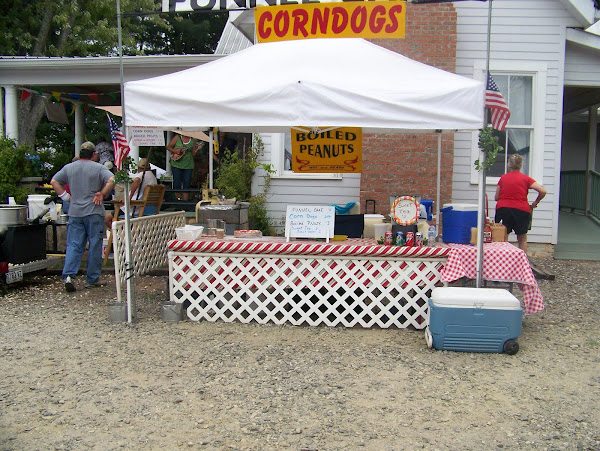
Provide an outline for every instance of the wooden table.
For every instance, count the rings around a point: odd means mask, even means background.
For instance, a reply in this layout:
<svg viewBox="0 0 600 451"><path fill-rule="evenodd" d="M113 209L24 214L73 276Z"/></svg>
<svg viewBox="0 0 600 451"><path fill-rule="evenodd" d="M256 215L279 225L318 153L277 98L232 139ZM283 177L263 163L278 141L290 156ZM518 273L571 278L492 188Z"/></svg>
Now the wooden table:
<svg viewBox="0 0 600 451"><path fill-rule="evenodd" d="M529 314L539 312L544 309L543 297L532 270L525 252L519 248L507 242L494 242L483 245L483 279L492 281L509 282L516 282L524 294L524 313ZM463 277L476 279L476 246L456 244L448 244L450 250L447 263L442 272L441 282L452 282Z"/></svg>

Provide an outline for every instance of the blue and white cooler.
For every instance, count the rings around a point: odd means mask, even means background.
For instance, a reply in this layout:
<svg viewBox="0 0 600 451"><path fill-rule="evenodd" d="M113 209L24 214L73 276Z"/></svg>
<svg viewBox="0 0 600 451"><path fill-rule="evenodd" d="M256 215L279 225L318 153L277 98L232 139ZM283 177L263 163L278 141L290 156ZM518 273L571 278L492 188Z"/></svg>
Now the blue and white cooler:
<svg viewBox="0 0 600 451"><path fill-rule="evenodd" d="M445 243L469 244L471 239L471 227L477 227L477 218L478 206L475 204L444 204L441 210L442 226L442 238Z"/></svg>
<svg viewBox="0 0 600 451"><path fill-rule="evenodd" d="M517 340L521 333L522 323L522 309L519 300L506 290L489 288L437 287L432 290L429 302L429 324L426 329L426 339L428 347L443 350L470 352L506 353L512 355L517 353L519 348Z"/></svg>

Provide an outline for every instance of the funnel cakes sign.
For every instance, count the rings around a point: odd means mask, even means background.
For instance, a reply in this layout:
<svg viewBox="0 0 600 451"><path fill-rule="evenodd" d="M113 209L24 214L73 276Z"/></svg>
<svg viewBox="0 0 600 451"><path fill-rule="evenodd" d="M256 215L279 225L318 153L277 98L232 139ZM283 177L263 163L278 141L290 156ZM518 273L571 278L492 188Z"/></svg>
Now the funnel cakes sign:
<svg viewBox="0 0 600 451"><path fill-rule="evenodd" d="M299 173L360 173L362 169L362 128L335 128L316 130L300 127L291 130L292 160L292 171Z"/></svg>
<svg viewBox="0 0 600 451"><path fill-rule="evenodd" d="M393 1L359 2L358 2L291 5L255 8L256 37L258 42L266 42L318 38L347 38L351 37L368 38L405 38L405 2Z"/></svg>

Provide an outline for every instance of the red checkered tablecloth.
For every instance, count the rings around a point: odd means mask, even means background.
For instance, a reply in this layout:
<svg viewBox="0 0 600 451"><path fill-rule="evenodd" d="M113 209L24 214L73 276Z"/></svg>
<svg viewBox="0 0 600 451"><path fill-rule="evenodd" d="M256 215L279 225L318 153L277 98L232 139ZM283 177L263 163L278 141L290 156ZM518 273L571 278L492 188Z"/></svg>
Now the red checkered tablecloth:
<svg viewBox="0 0 600 451"><path fill-rule="evenodd" d="M543 296L538 286L525 252L512 244L505 242L495 242L483 245L483 279L494 281L514 282L518 283L523 292L524 298L524 313L529 314L539 312L544 309ZM477 250L476 246L456 244L448 244L450 251L447 262L442 272L441 282L451 282L464 277L476 279L476 262Z"/></svg>
<svg viewBox="0 0 600 451"><path fill-rule="evenodd" d="M285 238L277 237L269 237L249 239L241 238L227 237L223 239L203 238L199 240L172 240L168 242L168 250L178 252L219 253L246 254L274 254L291 255L370 256L392 256L396 257L401 256L421 258L434 257L446 257L452 251L446 247L407 247L378 245L374 239L350 239L343 241L332 241L328 243L311 240L299 240L286 242Z"/></svg>

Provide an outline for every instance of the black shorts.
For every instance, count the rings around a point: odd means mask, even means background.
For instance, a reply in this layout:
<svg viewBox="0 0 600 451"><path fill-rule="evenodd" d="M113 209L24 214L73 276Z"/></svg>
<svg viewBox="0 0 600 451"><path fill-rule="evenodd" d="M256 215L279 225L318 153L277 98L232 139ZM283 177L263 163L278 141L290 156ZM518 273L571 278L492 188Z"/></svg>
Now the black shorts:
<svg viewBox="0 0 600 451"><path fill-rule="evenodd" d="M531 214L522 210L504 207L496 210L495 219L495 223L501 223L507 227L507 233L514 231L517 236L527 234Z"/></svg>

